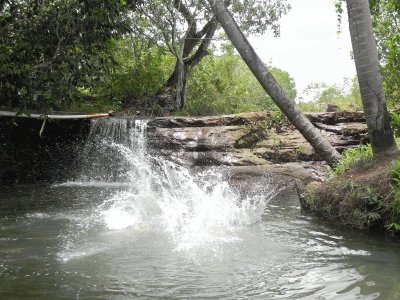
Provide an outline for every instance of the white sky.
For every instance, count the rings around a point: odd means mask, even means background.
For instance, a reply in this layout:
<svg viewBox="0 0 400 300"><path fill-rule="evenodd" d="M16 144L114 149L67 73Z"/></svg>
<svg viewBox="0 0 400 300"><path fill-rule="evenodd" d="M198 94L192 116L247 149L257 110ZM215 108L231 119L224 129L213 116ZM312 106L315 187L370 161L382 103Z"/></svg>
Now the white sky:
<svg viewBox="0 0 400 300"><path fill-rule="evenodd" d="M323 82L330 84L341 84L344 77L351 78L356 74L354 62L350 57L351 49L350 35L348 31L347 12L343 12L342 29L342 34L337 35L337 21L334 0L291 0L292 10L281 19L281 35L276 39L271 32L259 37L250 37L250 42L262 60L288 72L294 78L299 96L310 83Z"/></svg>

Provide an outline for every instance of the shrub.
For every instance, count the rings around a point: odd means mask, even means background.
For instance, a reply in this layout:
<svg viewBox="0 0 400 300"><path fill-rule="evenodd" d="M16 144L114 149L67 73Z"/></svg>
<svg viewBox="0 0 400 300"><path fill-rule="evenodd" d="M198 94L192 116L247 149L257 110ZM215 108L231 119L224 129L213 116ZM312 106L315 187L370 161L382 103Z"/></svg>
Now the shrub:
<svg viewBox="0 0 400 300"><path fill-rule="evenodd" d="M339 163L332 169L333 174L337 176L341 175L351 167L356 165L356 164L360 163L366 166L370 165L373 161L373 157L371 145L367 144L354 149L348 149L344 151L343 156Z"/></svg>

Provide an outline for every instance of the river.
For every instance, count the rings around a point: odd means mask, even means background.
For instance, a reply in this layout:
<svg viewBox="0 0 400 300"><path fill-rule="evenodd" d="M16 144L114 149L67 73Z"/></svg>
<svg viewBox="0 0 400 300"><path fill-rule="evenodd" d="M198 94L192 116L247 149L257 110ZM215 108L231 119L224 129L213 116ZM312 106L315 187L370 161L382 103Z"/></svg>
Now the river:
<svg viewBox="0 0 400 300"><path fill-rule="evenodd" d="M302 213L296 193L289 190L278 190L267 184L258 192L238 192L215 167L196 173L146 151L144 133L145 127L141 122L107 121L109 123L94 123L80 166L82 170L77 177L67 182L55 184L27 185L0 189L0 299L275 299L400 299L400 255L398 243L388 238L335 228Z"/></svg>

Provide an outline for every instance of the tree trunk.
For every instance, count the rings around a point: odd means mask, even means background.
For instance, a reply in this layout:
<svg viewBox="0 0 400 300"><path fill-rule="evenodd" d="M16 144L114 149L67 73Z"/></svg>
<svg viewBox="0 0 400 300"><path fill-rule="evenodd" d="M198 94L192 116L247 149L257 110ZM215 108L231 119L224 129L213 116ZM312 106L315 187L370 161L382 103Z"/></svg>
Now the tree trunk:
<svg viewBox="0 0 400 300"><path fill-rule="evenodd" d="M178 110L181 110L184 106L186 102L185 91L186 73L186 69L185 64L182 58L178 58L178 69L176 87L176 98L175 96L176 102L176 106Z"/></svg>
<svg viewBox="0 0 400 300"><path fill-rule="evenodd" d="M186 105L186 100L187 80L189 71L199 63L203 58L209 54L208 49L218 26L218 21L213 17L205 26L201 32L194 35L194 36L186 38L183 46L182 59L177 58L174 70L164 86L162 91L159 94L167 91L175 93L176 107L179 110L183 109ZM197 50L191 55L190 55L197 45L198 46Z"/></svg>
<svg viewBox="0 0 400 300"><path fill-rule="evenodd" d="M220 24L221 24L229 38L237 50L252 72L275 103L288 118L292 124L296 127L305 138L314 148L317 153L331 166L335 165L341 157L339 153L333 148L331 144L324 139L320 131L313 126L312 124L304 115L295 104L295 102L290 99L267 69L262 61L257 55L240 29L230 13L225 6L222 0L208 0L208 1Z"/></svg>
<svg viewBox="0 0 400 300"><path fill-rule="evenodd" d="M363 105L370 141L374 155L381 154L388 154L397 152L397 146L394 139L390 125L390 116L387 110L380 71L377 49L373 32L369 3L368 0L347 0L348 17L354 57Z"/></svg>

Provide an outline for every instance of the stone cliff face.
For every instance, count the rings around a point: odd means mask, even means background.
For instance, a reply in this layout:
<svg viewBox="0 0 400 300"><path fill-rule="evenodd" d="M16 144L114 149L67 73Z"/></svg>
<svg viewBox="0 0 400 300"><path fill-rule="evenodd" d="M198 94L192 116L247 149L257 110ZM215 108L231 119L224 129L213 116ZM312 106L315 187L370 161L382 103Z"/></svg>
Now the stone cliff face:
<svg viewBox="0 0 400 300"><path fill-rule="evenodd" d="M170 117L156 118L148 123L148 133L149 147L159 155L163 155L181 164L187 165L193 168L200 168L206 166L223 166L231 179L237 182L250 182L266 176L276 185L296 188L311 181L323 181L326 177L328 168L310 145L294 127L281 115L268 112L209 117ZM340 153L347 148L355 147L362 143L367 142L367 130L364 117L362 112L331 112L327 113L310 113L306 114L312 123L323 132L326 137Z"/></svg>
<svg viewBox="0 0 400 300"><path fill-rule="evenodd" d="M148 123L149 146L161 154L169 156L191 166L217 165L238 166L277 164L292 162L308 162L321 160L310 145L292 125L279 115L266 112L260 113L251 113L213 117L174 117L156 118ZM347 148L354 147L365 141L367 130L362 112L348 113L331 112L306 114L313 124L322 131L325 136L339 152Z"/></svg>

